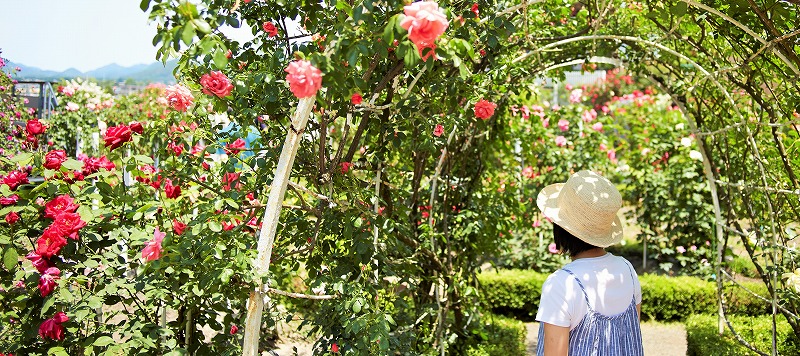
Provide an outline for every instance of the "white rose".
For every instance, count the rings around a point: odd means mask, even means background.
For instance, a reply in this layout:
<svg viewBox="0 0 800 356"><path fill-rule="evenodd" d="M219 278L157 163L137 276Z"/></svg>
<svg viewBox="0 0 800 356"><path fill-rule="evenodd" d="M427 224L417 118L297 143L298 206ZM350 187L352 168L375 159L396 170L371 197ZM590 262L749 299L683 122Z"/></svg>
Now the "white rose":
<svg viewBox="0 0 800 356"><path fill-rule="evenodd" d="M685 137L681 139L681 144L682 146L687 147L691 146L692 142L692 139L688 137Z"/></svg>
<svg viewBox="0 0 800 356"><path fill-rule="evenodd" d="M701 161L703 160L703 156L702 155L699 151L693 150L691 150L689 156L692 159Z"/></svg>
<svg viewBox="0 0 800 356"><path fill-rule="evenodd" d="M798 268L792 273L784 273L782 277L787 279L786 284L787 288L794 288L795 292L799 294L800 294L800 268Z"/></svg>
<svg viewBox="0 0 800 356"><path fill-rule="evenodd" d="M683 130L684 128L684 124L682 123L680 123L675 126L676 131L677 130Z"/></svg>

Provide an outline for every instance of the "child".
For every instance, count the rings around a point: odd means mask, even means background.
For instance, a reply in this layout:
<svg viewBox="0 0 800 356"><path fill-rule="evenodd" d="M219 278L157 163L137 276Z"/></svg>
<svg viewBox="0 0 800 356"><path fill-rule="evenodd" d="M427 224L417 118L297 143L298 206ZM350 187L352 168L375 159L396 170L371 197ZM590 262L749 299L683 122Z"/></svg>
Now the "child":
<svg viewBox="0 0 800 356"><path fill-rule="evenodd" d="M621 206L621 196L615 186L605 178L591 171L580 171L571 176L566 183L553 184L544 188L537 197L537 205L542 212L554 225L554 239L559 250L571 257L572 262L550 275L543 285L541 299L536 319L540 324L537 355L555 356L568 355L620 355L631 356L644 355L639 320L641 301L641 288L637 276L629 262L623 258L607 253L604 248L617 243L622 239L622 226L617 214Z"/></svg>

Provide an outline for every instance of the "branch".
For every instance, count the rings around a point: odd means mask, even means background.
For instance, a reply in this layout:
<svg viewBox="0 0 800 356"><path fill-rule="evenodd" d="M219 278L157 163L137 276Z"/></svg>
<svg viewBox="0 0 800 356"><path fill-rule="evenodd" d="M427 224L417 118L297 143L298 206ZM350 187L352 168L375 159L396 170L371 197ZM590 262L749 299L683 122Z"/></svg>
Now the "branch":
<svg viewBox="0 0 800 356"><path fill-rule="evenodd" d="M316 300L328 300L332 299L337 298L337 296L331 295L313 295L297 293L283 291L279 290L269 287L267 287L266 290L267 293L272 293L289 297L294 298L298 298Z"/></svg>

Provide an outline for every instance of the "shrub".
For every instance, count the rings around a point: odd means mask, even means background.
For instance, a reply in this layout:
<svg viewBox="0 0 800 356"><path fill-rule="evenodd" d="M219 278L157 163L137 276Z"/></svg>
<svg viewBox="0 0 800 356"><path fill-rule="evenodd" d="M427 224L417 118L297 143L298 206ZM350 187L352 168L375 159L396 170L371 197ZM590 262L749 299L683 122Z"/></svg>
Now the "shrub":
<svg viewBox="0 0 800 356"><path fill-rule="evenodd" d="M721 356L756 355L737 341L727 327L722 336L718 336L717 315L692 315L686 320L687 340L687 355L710 355ZM755 317L733 316L728 317L735 330L749 343L757 349L763 352L769 352L771 348L772 317L769 315ZM790 326L783 318L779 317L777 325L777 338L778 354L785 355L800 355L800 345Z"/></svg>
<svg viewBox="0 0 800 356"><path fill-rule="evenodd" d="M751 278L757 278L761 277L752 261L749 257L735 256L732 260L728 262L728 266L732 272Z"/></svg>
<svg viewBox="0 0 800 356"><path fill-rule="evenodd" d="M675 320L683 320L693 314L711 314L717 311L717 292L715 283L688 276L674 277L647 274L639 277L642 287L643 302L642 309L642 318L666 321ZM526 270L502 270L494 272L488 272L478 275L483 290L482 301L484 307L498 314L511 315L522 320L531 320L535 317L541 293L541 286L548 275ZM755 316L765 314L767 310L767 304L738 286L726 285L725 290L727 313ZM756 282L740 282L745 287L762 296L768 296L766 288L763 284Z"/></svg>
<svg viewBox="0 0 800 356"><path fill-rule="evenodd" d="M525 340L526 336L526 328L523 322L514 319L496 315L490 315L485 318L485 327L484 331L481 335L482 342L477 345L467 349L466 355L471 356L495 356L524 355L526 352Z"/></svg>

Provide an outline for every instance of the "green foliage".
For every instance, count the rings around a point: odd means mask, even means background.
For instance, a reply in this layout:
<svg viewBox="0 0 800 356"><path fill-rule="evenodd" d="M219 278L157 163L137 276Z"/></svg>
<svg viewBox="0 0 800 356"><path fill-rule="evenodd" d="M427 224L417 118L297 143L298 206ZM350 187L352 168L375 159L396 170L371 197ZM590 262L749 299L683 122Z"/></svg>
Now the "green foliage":
<svg viewBox="0 0 800 356"><path fill-rule="evenodd" d="M733 259L727 262L727 267L734 273L750 278L759 278L760 275L754 264L751 259L747 256L734 256Z"/></svg>
<svg viewBox="0 0 800 356"><path fill-rule="evenodd" d="M484 324L484 330L478 334L481 341L475 346L470 346L465 353L468 356L497 356L524 355L526 352L526 346L525 342L527 333L526 327L524 323L516 319L495 315L489 314L483 316Z"/></svg>
<svg viewBox="0 0 800 356"><path fill-rule="evenodd" d="M641 311L642 318L662 321L683 320L690 315L715 312L717 308L717 300L716 283L689 276L672 277L649 274L638 276L642 287L643 301ZM548 275L533 271L523 270L500 270L496 272L484 272L478 276L481 283L482 303L486 308L500 314L511 315L523 320L532 320L536 314L541 294L541 286ZM731 314L746 315L764 315L767 311L767 304L743 289L732 285L726 285L724 292L726 296L726 311ZM763 297L769 297L763 284L752 282L743 282L744 286Z"/></svg>
<svg viewBox="0 0 800 356"><path fill-rule="evenodd" d="M718 316L698 314L689 316L685 322L687 334L687 355L706 355L733 356L757 354L741 344L733 335L727 325L722 336L718 335ZM772 316L768 315L755 317L739 316L728 316L728 319L735 331L748 343L759 351L769 353L772 348ZM795 355L800 354L800 342L791 327L782 316L778 316L777 331L777 351L779 355Z"/></svg>

